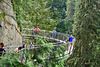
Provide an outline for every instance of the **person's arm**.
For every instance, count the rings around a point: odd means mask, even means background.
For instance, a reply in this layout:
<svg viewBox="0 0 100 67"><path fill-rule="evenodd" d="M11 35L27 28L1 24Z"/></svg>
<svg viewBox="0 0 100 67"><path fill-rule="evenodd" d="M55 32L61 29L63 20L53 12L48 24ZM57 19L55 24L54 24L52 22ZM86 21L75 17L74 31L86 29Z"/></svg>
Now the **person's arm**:
<svg viewBox="0 0 100 67"><path fill-rule="evenodd" d="M67 39L65 42L67 43Z"/></svg>
<svg viewBox="0 0 100 67"><path fill-rule="evenodd" d="M17 48L13 51L16 52L18 51Z"/></svg>
<svg viewBox="0 0 100 67"><path fill-rule="evenodd" d="M74 38L73 36L72 41Z"/></svg>
<svg viewBox="0 0 100 67"><path fill-rule="evenodd" d="M26 48L26 45L23 46Z"/></svg>
<svg viewBox="0 0 100 67"><path fill-rule="evenodd" d="M5 56L6 52L4 49L4 54Z"/></svg>
<svg viewBox="0 0 100 67"><path fill-rule="evenodd" d="M5 49L4 52L6 52Z"/></svg>
<svg viewBox="0 0 100 67"><path fill-rule="evenodd" d="M34 45L32 47L34 50Z"/></svg>
<svg viewBox="0 0 100 67"><path fill-rule="evenodd" d="M54 33L54 30L53 31Z"/></svg>

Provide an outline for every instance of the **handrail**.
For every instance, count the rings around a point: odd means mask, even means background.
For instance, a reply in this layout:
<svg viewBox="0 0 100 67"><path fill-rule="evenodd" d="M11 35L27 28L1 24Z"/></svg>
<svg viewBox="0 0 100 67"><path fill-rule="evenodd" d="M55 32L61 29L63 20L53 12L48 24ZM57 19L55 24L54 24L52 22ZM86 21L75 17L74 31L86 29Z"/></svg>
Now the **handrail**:
<svg viewBox="0 0 100 67"><path fill-rule="evenodd" d="M60 56L60 58L59 58L56 56L51 56L44 58L44 60L48 60L52 58L56 58L54 57L58 58L58 62L62 61L63 60L68 59L71 55L72 54L75 41L75 37L72 43L71 53L69 54L63 55L65 56ZM35 46L34 48L36 49L40 47ZM14 51L12 52L7 52L10 53L14 53ZM55 47L56 47L56 45L51 45ZM59 46L61 45L57 45L57 48ZM43 46L45 45L41 45L39 46ZM28 49L29 51L30 49L31 48ZM46 46L49 47L51 46ZM28 48L24 48L26 49ZM35 60L35 62L36 62L36 61Z"/></svg>
<svg viewBox="0 0 100 67"><path fill-rule="evenodd" d="M38 31L47 32L45 31L52 33L53 33L53 31L43 30L38 29L40 30ZM33 31L31 30L35 31L35 29L23 28L23 30L30 30ZM59 34L60 34L64 35L69 36L68 34L63 34L65 33L56 32Z"/></svg>
<svg viewBox="0 0 100 67"><path fill-rule="evenodd" d="M68 34L67 34L56 32L56 36L54 38L53 31L41 30L37 31L39 32L38 36L36 35L32 35L32 31L33 32L35 33L35 29L33 29L23 28L23 31L22 32L24 37L38 37L50 39L57 40L57 38L59 42L60 40L64 42L69 36Z"/></svg>
<svg viewBox="0 0 100 67"><path fill-rule="evenodd" d="M60 61L60 60L65 60L65 59L68 59L68 57L70 57L73 52L74 43L75 43L75 38L73 39L72 46L70 51L70 54L68 54L64 56L63 57L61 56L60 58L57 59ZM59 45L57 44L57 45L47 46L47 47L59 47L61 44L62 46L65 45L66 42L65 41L64 39L60 39L59 37L58 39L60 43ZM52 36L49 37L47 34L49 33L50 36L50 32L52 34L52 31L48 31L47 33L46 30L39 30L40 32L39 33L44 33L46 35L42 37L47 37L50 38L51 37L52 40ZM12 47L7 47L8 49L6 49L8 51L9 54L11 49L12 50L12 49L9 48L18 48L16 46L12 46ZM41 44L41 45L36 45L34 46L34 49L39 49L40 47L39 46L45 46ZM60 36L61 35L61 37L66 37L66 35L62 33L60 33L58 32L59 35L58 36ZM29 34L31 34L31 31L33 31L34 30L35 31L35 29L27 29L30 32ZM38 35L26 35L32 37L32 36L38 36L38 37L43 35L39 35L39 36ZM43 59L48 59L48 58L52 58L56 56L51 56ZM24 48L29 50L30 48ZM26 29L23 29L25 31ZM60 42L60 40L62 41ZM63 42L62 44L61 42ZM63 43L65 43L63 44ZM55 43L56 44L56 43ZM14 50L13 50L14 51Z"/></svg>
<svg viewBox="0 0 100 67"><path fill-rule="evenodd" d="M3 48L8 51L12 51L13 49L13 52L15 48L18 48L18 46L12 46L8 47ZM44 44L46 45L41 44L39 45L34 45L34 47L35 49L40 47L41 46L50 45L48 44ZM47 46L48 47L57 47L65 44L57 44L59 45L55 45ZM27 48L25 49L29 49L31 48ZM29 46L30 45L26 46L29 47Z"/></svg>
<svg viewBox="0 0 100 67"><path fill-rule="evenodd" d="M43 58L44 60L49 60L49 59L57 58L58 62L65 60L65 59L68 59L71 55L73 51L74 43L75 43L75 37L72 43L72 48L71 49L72 50L70 54L65 54L65 55L63 55L61 54L61 56L57 57L57 56L48 56L48 57L45 57ZM22 54L22 53L16 53L14 51L11 51L11 52L9 51L7 55L12 53L15 53L16 54L19 55L20 58L22 57L19 54ZM36 46L34 46L35 49L39 49L40 47L39 46L45 46L41 44L41 45L38 46L36 45ZM53 47L57 47L57 48L62 44L59 45L53 45L51 47L53 46ZM37 60L36 59L34 59L34 62L37 62ZM30 50L30 48L25 48L25 51L26 49ZM50 47L50 46L47 46L47 47ZM14 46L13 46L14 49ZM2 56L4 56L2 55ZM64 44L63 45L64 45ZM23 51L22 51L23 52ZM4 53L3 53L4 54ZM24 54L24 53L23 53Z"/></svg>

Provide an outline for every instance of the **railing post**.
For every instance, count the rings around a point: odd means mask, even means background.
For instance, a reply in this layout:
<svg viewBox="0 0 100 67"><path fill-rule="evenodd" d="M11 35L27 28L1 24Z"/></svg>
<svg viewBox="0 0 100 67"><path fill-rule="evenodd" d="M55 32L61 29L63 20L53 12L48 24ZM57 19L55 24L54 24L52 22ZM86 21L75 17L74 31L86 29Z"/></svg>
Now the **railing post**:
<svg viewBox="0 0 100 67"><path fill-rule="evenodd" d="M58 38L60 41L60 36L58 32Z"/></svg>
<svg viewBox="0 0 100 67"><path fill-rule="evenodd" d="M22 37L22 41L26 40L25 39L23 35Z"/></svg>

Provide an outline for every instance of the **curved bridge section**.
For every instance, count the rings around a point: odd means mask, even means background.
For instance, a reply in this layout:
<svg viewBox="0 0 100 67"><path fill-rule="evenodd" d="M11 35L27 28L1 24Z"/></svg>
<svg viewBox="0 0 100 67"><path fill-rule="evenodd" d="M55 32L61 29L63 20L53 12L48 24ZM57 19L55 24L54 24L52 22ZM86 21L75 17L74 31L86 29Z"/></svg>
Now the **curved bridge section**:
<svg viewBox="0 0 100 67"><path fill-rule="evenodd" d="M55 37L53 34L53 31L39 30L37 36L35 33L35 29L29 29L23 28L23 33L22 31L23 35L23 39L33 37L37 37L51 40L56 41L61 43L65 43L65 41L69 36L70 35L65 35L67 34L57 32ZM32 36L32 31L34 34Z"/></svg>
<svg viewBox="0 0 100 67"><path fill-rule="evenodd" d="M30 37L35 37L47 39L51 40L56 41L55 44L56 45L51 45L54 47L54 51L53 49L54 53L58 48L62 48L59 46L63 46L66 47L65 43L66 44L65 40L66 42L66 39L70 36L62 33L57 32L56 35L56 37L53 36L53 31L39 30L38 34L36 36L35 31L35 29L26 29L24 28L22 33L23 35L23 39L32 38ZM68 59L73 52L74 45L75 41L75 39L74 37L71 48L70 49L70 54L67 53L66 49L62 49L63 53L59 54L61 55L61 57L57 59L60 61L63 60ZM34 46L34 50L37 49L35 50L40 49L41 46L43 47L41 48L45 47L44 48L46 47L43 45L36 45ZM14 47L16 46L12 47L13 46L9 47L6 48L8 52L9 52L13 51L10 49L14 49L13 50L17 47L19 46ZM57 56L50 55L49 57L44 57L45 60L46 58L46 60L51 58L51 59L53 58L57 58ZM34 33L32 36L32 32L34 32ZM27 47L26 49L25 47L25 53L26 51ZM52 46L47 46L47 47L51 47ZM64 56L62 56L63 54L64 52ZM48 43L48 45L49 45L49 44ZM28 50L29 50L29 49L28 48ZM37 52L36 51L36 53L37 53Z"/></svg>
<svg viewBox="0 0 100 67"><path fill-rule="evenodd" d="M57 45L53 45L55 46L59 45L60 44L62 45L62 44L66 44L65 40L66 41L67 38L68 40L69 35L67 34L57 32L56 35L56 37L53 36L53 31L41 30L39 30L37 36L35 33L35 29L31 29L23 28L23 33L22 31L24 39L27 38L33 37L37 37L51 40L56 41L55 44ZM70 50L70 55L67 56L67 55L66 54L67 58L69 56L73 53L74 43L75 43L75 39L74 37L72 44L73 45L69 47L71 47ZM67 54L67 51L65 51L65 55L66 53ZM32 31L34 34L32 36ZM59 42L59 44L58 43L56 43L57 42ZM65 58L66 58L66 57L65 56Z"/></svg>

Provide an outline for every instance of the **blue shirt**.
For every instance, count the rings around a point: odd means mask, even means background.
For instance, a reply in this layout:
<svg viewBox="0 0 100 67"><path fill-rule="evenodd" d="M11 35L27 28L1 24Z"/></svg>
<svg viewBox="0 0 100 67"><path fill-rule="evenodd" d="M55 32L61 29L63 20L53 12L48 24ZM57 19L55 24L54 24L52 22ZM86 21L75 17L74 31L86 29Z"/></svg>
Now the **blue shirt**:
<svg viewBox="0 0 100 67"><path fill-rule="evenodd" d="M69 41L72 42L73 41L73 37L69 37Z"/></svg>
<svg viewBox="0 0 100 67"><path fill-rule="evenodd" d="M53 31L53 34L56 34L56 31Z"/></svg>
<svg viewBox="0 0 100 67"><path fill-rule="evenodd" d="M35 46L33 45L34 44L30 45L30 49L31 49Z"/></svg>

